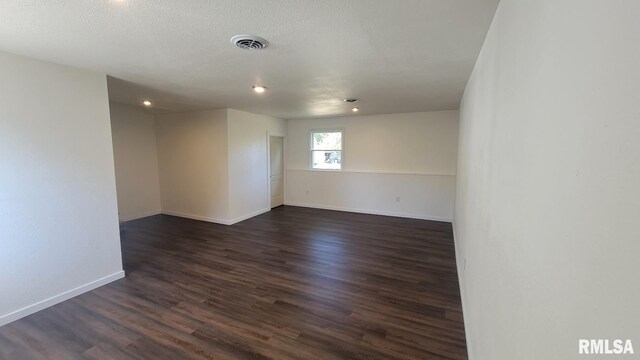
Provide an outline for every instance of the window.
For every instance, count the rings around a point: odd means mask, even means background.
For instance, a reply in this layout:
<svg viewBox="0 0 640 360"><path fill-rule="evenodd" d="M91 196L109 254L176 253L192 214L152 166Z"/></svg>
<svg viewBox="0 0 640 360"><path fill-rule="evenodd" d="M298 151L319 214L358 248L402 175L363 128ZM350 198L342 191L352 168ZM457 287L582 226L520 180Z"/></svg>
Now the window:
<svg viewBox="0 0 640 360"><path fill-rule="evenodd" d="M311 169L327 170L342 170L342 157L343 149L342 145L343 139L343 130L315 130L311 132L311 144L310 149Z"/></svg>

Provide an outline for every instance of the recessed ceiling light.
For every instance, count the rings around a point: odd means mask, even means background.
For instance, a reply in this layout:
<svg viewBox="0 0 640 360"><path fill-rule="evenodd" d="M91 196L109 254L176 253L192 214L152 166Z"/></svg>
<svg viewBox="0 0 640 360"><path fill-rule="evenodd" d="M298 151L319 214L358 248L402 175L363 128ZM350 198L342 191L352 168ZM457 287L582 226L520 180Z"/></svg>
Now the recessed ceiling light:
<svg viewBox="0 0 640 360"><path fill-rule="evenodd" d="M144 100L143 102L143 106L144 105L148 107L152 105L152 103L148 100Z"/></svg>
<svg viewBox="0 0 640 360"><path fill-rule="evenodd" d="M359 108L357 107L353 107L352 110L354 112L358 112L359 110Z"/></svg>
<svg viewBox="0 0 640 360"><path fill-rule="evenodd" d="M252 87L255 92L258 93L264 93L266 91L267 87L263 85L253 85Z"/></svg>

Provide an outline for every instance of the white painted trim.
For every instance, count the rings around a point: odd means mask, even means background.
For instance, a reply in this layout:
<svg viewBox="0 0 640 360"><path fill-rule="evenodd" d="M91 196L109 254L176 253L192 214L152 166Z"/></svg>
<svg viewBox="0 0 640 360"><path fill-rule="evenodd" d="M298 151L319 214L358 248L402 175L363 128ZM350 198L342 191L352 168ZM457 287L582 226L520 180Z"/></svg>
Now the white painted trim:
<svg viewBox="0 0 640 360"><path fill-rule="evenodd" d="M130 221L147 217L152 216L158 215L162 213L161 210L156 210L154 211L148 212L136 215L124 217L119 218L119 221L122 222Z"/></svg>
<svg viewBox="0 0 640 360"><path fill-rule="evenodd" d="M267 134L270 136L281 137L285 138L286 136L286 132L280 133L282 132L274 131L267 130Z"/></svg>
<svg viewBox="0 0 640 360"><path fill-rule="evenodd" d="M237 223L270 211L272 209L268 208L266 209L262 209L258 211L248 214L229 220L219 219L201 216L170 211L162 211L162 214L179 217L202 221L208 222L225 225L232 225Z"/></svg>
<svg viewBox="0 0 640 360"><path fill-rule="evenodd" d="M323 170L313 169L315 170L305 169L289 168L284 171L310 172L315 173L329 172L332 173L344 173L365 174L388 175L401 175L424 176L452 177L456 177L456 174L449 174L427 173L415 173L393 172L385 172L367 171L337 170Z"/></svg>
<svg viewBox="0 0 640 360"><path fill-rule="evenodd" d="M289 202L285 202L285 205L330 210L348 212L362 213L367 214L387 216L409 218L415 219L435 221L446 222L452 222L452 218L446 218L434 216L427 216L415 214L396 212L377 211L373 210L342 207L329 206L312 204Z"/></svg>
<svg viewBox="0 0 640 360"><path fill-rule="evenodd" d="M231 222L228 220L213 218L196 215L189 214L178 212L162 210L162 214L179 217L202 221L215 223L225 225L231 225Z"/></svg>
<svg viewBox="0 0 640 360"><path fill-rule="evenodd" d="M266 208L240 217L238 217L229 221L228 220L228 225L232 225L248 219L271 211L271 209L270 208Z"/></svg>
<svg viewBox="0 0 640 360"><path fill-rule="evenodd" d="M2 326L57 304L97 288L124 277L125 273L122 270L111 275L99 279L57 295L5 315L0 316L0 326Z"/></svg>

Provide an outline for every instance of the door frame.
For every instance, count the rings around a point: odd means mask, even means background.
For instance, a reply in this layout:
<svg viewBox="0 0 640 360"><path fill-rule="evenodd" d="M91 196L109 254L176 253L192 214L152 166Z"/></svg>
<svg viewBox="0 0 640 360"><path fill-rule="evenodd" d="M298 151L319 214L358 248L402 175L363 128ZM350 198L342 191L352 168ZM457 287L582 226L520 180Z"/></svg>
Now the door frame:
<svg viewBox="0 0 640 360"><path fill-rule="evenodd" d="M267 188L267 202L269 211L271 211L271 166L270 143L270 137L278 137L282 138L283 145L282 160L282 164L283 172L282 176L283 186L283 205L286 205L286 186L287 170L286 172L287 147L286 134L283 133L266 131L266 142L267 164L267 172L266 176L267 180L266 182Z"/></svg>

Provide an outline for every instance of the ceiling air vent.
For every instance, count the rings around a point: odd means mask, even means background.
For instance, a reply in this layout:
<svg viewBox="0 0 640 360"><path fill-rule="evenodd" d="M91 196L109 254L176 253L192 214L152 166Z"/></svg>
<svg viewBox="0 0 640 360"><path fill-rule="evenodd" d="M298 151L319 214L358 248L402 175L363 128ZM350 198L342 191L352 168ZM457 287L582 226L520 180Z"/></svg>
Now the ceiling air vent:
<svg viewBox="0 0 640 360"><path fill-rule="evenodd" d="M269 44L268 41L263 38L257 36L249 35L238 35L231 38L231 42L241 49L250 50L258 50L266 48Z"/></svg>

